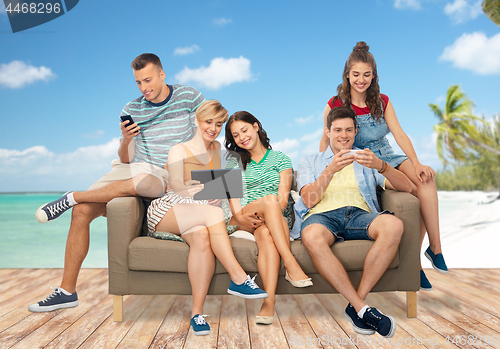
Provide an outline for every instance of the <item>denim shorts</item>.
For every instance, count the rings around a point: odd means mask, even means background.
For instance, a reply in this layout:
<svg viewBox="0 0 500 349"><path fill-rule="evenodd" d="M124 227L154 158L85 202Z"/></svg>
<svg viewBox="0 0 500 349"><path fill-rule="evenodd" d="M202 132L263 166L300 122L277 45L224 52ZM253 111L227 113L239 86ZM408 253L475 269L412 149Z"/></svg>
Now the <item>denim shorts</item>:
<svg viewBox="0 0 500 349"><path fill-rule="evenodd" d="M320 224L329 230L336 238L336 242L341 242L345 240L373 240L368 234L368 228L375 218L382 214L394 214L386 209L382 212L368 212L359 208L351 206L347 206L335 210L313 214L306 219L302 224L302 231L307 226L313 224Z"/></svg>

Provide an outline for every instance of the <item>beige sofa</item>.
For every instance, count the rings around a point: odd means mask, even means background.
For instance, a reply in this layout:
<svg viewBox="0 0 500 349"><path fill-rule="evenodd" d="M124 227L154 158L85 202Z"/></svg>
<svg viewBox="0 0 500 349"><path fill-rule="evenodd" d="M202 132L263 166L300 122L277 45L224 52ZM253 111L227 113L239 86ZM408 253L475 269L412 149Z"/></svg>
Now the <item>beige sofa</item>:
<svg viewBox="0 0 500 349"><path fill-rule="evenodd" d="M189 246L182 242L155 239L144 235L143 223L145 207L142 199L134 197L115 198L107 204L109 288L109 293L114 295L114 321L122 321L123 313L122 305L123 295L146 295L167 294L190 295L191 290L187 272L187 265ZM407 291L407 317L416 317L416 292L420 288L419 275L420 254L419 223L419 200L410 194L388 190L380 195L382 208L390 210L404 222L404 232L399 249L389 268L372 290L376 292L393 291ZM290 243L292 252L305 272L313 279L314 286L306 288L296 288L284 279L285 269L281 267L277 290L277 294L326 293L338 293L335 289L326 282L316 270L308 253L301 241L297 240ZM373 242L369 241L348 241L332 245L332 251L340 260L346 269L353 284L357 287L361 278L364 259ZM255 242L242 239L230 239L236 257L244 270L252 276L258 272L257 265L258 250ZM215 272L209 290L212 295L226 294L230 279L223 266L217 260ZM262 287L261 280L257 277L256 282Z"/></svg>

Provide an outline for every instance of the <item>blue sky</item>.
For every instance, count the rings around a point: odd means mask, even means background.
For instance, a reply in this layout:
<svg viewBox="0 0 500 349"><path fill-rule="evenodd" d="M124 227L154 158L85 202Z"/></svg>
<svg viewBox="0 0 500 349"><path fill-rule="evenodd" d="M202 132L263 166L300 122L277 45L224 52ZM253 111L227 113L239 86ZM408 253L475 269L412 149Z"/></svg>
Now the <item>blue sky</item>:
<svg viewBox="0 0 500 349"><path fill-rule="evenodd" d="M345 61L357 41L366 41L377 61L381 90L390 97L402 127L411 138L421 162L437 168L441 167L435 149L433 130L436 121L428 106L429 102L443 104L446 91L451 84L459 84L476 105L474 114L488 118L500 111L498 84L500 72L500 29L482 13L479 0L405 0L333 2L329 1L144 1L123 0L119 2L82 0L72 11L48 23L16 34L12 33L4 6L0 1L0 102L2 106L0 128L0 192L21 191L59 191L84 189L109 170L111 160L117 157L119 130L118 117L123 105L141 94L135 84L129 63L142 52L153 52L162 59L168 83L183 83L197 87L208 99L217 98L230 111L247 110L261 120L275 148L288 154L296 167L302 155L317 151L322 128L322 112L329 98L335 94Z"/></svg>

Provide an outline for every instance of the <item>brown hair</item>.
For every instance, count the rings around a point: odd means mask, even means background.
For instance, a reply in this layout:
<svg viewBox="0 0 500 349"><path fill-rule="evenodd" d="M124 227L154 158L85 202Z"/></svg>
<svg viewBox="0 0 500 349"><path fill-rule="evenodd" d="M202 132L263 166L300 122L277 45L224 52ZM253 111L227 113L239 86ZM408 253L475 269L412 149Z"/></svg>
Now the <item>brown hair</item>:
<svg viewBox="0 0 500 349"><path fill-rule="evenodd" d="M147 64L151 63L153 64L161 70L163 70L161 62L158 56L154 54L150 53L143 53L135 58L132 62L131 66L133 70L140 70L144 68Z"/></svg>
<svg viewBox="0 0 500 349"><path fill-rule="evenodd" d="M254 126L254 123L257 123L259 129L258 131L258 135L261 142L266 149L272 149L270 144L270 140L267 136L267 132L263 129L262 125L258 119L250 113L245 111L240 111L231 115L225 127L225 139L224 144L225 148L229 151L227 155L229 157L231 156L232 152L236 152L241 158L244 171L248 163L250 163L251 155L249 151L241 148L237 146L233 136L231 132L231 126L234 121L242 121Z"/></svg>
<svg viewBox="0 0 500 349"><path fill-rule="evenodd" d="M197 108L195 116L200 121L204 121L210 119L220 119L223 123L227 121L228 117L228 111L223 107L219 101L215 100L206 100Z"/></svg>
<svg viewBox="0 0 500 349"><path fill-rule="evenodd" d="M364 42L362 41L357 43L352 52L346 61L343 73L343 82L338 86L336 99L340 99L343 105L352 108L351 95L351 86L348 79L349 73L353 64L359 62L370 64L372 67L372 71L373 77L371 85L367 88L366 103L370 110L371 115L378 121L382 116L385 105L380 95L380 88L378 82L378 77L376 63L374 57L369 51L369 46Z"/></svg>
<svg viewBox="0 0 500 349"><path fill-rule="evenodd" d="M340 106L342 107L338 107L331 109L327 117L327 126L329 130L334 120L348 118L353 119L354 125L355 130L357 126L356 119L356 114L353 109L346 106Z"/></svg>

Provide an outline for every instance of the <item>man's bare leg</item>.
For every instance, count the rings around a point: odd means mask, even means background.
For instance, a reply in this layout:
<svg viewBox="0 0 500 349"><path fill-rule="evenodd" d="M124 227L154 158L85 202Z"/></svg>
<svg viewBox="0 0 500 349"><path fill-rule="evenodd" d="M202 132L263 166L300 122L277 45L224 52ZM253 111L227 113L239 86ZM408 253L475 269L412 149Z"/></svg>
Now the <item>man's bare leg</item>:
<svg viewBox="0 0 500 349"><path fill-rule="evenodd" d="M344 296L351 305L358 311L366 305L354 288L344 268L338 259L331 251L330 246L335 242L335 236L326 228L322 225L318 224L311 224L304 228L302 232L302 240L311 257L316 268L323 278L333 286L338 292Z"/></svg>
<svg viewBox="0 0 500 349"><path fill-rule="evenodd" d="M63 278L61 284L62 288L71 293L75 293L78 275L82 264L88 252L90 237L90 223L96 218L106 214L106 204L86 203L84 204L73 207L71 223L67 239L66 245L64 269Z"/></svg>
<svg viewBox="0 0 500 349"><path fill-rule="evenodd" d="M368 228L368 235L376 241L369 251L365 259L364 263L362 279L358 288L358 294L363 301L378 281L393 260L399 246L403 230L403 222L398 218L389 214L382 214L375 218ZM360 310L355 307L358 312Z"/></svg>

